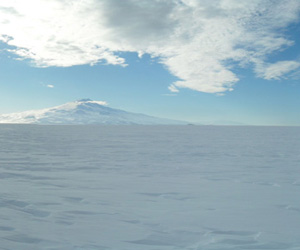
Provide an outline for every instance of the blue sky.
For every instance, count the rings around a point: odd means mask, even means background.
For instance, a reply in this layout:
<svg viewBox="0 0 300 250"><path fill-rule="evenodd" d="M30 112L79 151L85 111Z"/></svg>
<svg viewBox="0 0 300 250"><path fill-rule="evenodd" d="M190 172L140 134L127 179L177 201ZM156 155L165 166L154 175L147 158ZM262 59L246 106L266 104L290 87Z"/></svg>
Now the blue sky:
<svg viewBox="0 0 300 250"><path fill-rule="evenodd" d="M8 113L50 107L83 98L106 101L110 107L162 117L185 120L202 124L294 125L300 125L300 30L299 20L300 2L295 0L277 1L259 0L255 1L219 0L214 1L178 0L128 0L124 1L112 0L72 0L68 1L52 0L8 1L0 0L0 113Z"/></svg>

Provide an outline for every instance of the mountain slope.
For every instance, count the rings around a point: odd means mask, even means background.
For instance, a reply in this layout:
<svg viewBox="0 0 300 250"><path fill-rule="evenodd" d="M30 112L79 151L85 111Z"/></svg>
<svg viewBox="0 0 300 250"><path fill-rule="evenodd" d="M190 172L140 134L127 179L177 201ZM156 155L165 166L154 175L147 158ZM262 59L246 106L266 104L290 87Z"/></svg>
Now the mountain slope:
<svg viewBox="0 0 300 250"><path fill-rule="evenodd" d="M93 101L89 99L84 99L50 108L39 110L34 110L17 113L15 113L0 115L0 123L9 123L32 124L117 124L139 124L143 125L174 124L187 124L184 122L159 118L150 116L123 111L124 110L115 109L105 106L103 102L97 101Z"/></svg>

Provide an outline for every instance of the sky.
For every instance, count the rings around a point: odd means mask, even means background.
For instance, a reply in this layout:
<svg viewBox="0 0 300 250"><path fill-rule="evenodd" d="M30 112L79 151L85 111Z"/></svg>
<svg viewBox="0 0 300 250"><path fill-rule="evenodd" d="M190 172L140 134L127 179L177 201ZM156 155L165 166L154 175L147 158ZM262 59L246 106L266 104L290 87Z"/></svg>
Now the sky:
<svg viewBox="0 0 300 250"><path fill-rule="evenodd" d="M300 0L253 0L249 1L231 0L50 0L0 0L0 114L52 107L69 102L84 98L107 102L110 107L161 117L188 121L196 124L237 125L285 125L300 126Z"/></svg>

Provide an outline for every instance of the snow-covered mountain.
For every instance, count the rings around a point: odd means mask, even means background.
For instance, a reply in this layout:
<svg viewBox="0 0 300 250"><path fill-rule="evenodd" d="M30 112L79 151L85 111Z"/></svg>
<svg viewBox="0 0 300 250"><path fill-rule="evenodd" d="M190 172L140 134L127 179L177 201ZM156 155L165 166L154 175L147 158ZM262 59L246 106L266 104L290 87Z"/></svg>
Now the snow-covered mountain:
<svg viewBox="0 0 300 250"><path fill-rule="evenodd" d="M153 117L142 114L133 113L107 107L104 102L98 101L93 101L89 99L83 99L77 101L50 108L38 110L34 110L17 113L6 114L0 115L0 123L9 123L32 124L139 124L143 125L176 124L187 124L184 122Z"/></svg>

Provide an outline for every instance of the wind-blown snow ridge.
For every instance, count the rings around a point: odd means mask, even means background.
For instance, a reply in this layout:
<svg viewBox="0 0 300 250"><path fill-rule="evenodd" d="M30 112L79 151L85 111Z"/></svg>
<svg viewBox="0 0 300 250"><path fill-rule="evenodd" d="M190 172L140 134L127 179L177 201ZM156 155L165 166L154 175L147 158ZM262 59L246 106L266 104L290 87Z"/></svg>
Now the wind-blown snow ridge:
<svg viewBox="0 0 300 250"><path fill-rule="evenodd" d="M0 115L0 123L41 124L116 124L114 125L123 124L130 124L153 125L166 124L164 125L173 124L187 124L184 122L178 121L154 117L142 114L138 114L108 107L106 102L102 101L95 101L88 99L82 99L76 101L53 107L39 110L32 110L23 112Z"/></svg>

